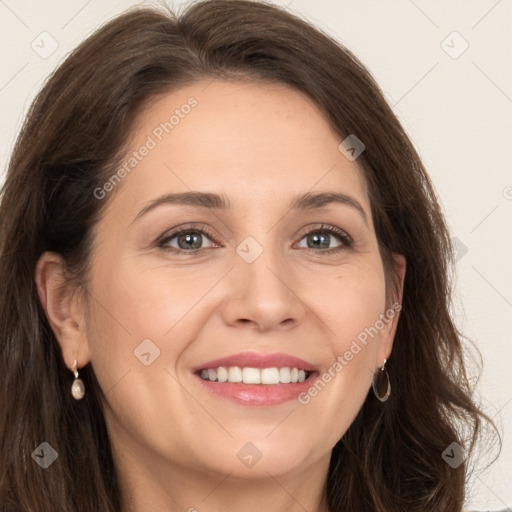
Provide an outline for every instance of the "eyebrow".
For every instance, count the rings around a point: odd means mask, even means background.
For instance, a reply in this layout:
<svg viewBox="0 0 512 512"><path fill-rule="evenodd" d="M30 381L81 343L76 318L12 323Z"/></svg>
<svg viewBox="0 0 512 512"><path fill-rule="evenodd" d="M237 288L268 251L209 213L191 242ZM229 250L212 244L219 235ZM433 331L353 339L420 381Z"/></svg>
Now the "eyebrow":
<svg viewBox="0 0 512 512"><path fill-rule="evenodd" d="M228 210L232 208L232 204L227 196L206 192L191 191L189 192L165 194L149 202L136 216L130 224L134 222L144 215L160 206L169 204L190 206L218 210ZM359 202L354 198L346 194L335 192L323 192L315 193L309 192L303 195L295 197L290 204L290 210L309 210L318 209L330 204L343 204L349 206L358 212L362 217L366 225L368 225L368 219L365 211Z"/></svg>

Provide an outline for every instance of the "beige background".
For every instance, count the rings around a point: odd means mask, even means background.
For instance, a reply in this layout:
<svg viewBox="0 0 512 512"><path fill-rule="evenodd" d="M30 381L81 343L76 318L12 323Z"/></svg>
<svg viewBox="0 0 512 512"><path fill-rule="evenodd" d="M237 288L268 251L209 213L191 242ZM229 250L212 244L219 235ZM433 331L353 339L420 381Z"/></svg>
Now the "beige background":
<svg viewBox="0 0 512 512"><path fill-rule="evenodd" d="M454 314L467 335L478 343L484 359L484 369L479 389L486 409L504 430L504 447L500 457L488 472L475 474L469 485L468 509L485 510L512 507L511 473L512 467L512 388L511 384L512 342L509 323L512 318L512 239L511 235L512 201L512 73L510 53L512 46L512 0L447 1L391 0L274 0L279 4L303 16L348 46L372 72L420 153L437 189L453 234L461 249L455 271L457 278ZM15 138L26 110L45 78L77 43L114 15L139 2L115 0L49 0L42 2L23 0L0 0L0 109L2 113L0 124L0 183ZM52 50L52 38L58 46L51 55L39 55L30 45L39 45L39 53Z"/></svg>

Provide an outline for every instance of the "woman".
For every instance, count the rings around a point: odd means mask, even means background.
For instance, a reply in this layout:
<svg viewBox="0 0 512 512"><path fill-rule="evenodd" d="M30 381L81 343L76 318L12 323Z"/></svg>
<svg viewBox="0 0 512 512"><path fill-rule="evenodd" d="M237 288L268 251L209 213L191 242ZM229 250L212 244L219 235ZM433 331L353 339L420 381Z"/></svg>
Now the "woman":
<svg viewBox="0 0 512 512"><path fill-rule="evenodd" d="M402 511L461 511L471 459L484 422L492 422L474 403L464 364L462 338L450 316L450 237L431 183L417 154L371 76L347 49L301 20L274 6L256 2L206 1L192 6L182 15L136 8L109 22L78 47L50 78L31 108L11 160L0 206L1 351L0 510L63 511L219 510Z"/></svg>

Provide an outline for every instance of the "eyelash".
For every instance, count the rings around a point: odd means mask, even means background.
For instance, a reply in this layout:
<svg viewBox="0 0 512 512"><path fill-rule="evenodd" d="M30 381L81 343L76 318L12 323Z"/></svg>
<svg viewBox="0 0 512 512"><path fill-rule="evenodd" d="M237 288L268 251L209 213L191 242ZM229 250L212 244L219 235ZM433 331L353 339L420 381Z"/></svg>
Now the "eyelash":
<svg viewBox="0 0 512 512"><path fill-rule="evenodd" d="M203 225L201 228L195 227L184 226L176 230L158 241L156 245L164 251L179 255L190 255L197 256L209 248L186 250L177 249L173 247L165 246L169 241L183 234L198 233L206 236L215 242L215 238L211 232ZM327 233L336 236L343 245L337 248L325 249L313 249L307 248L303 250L307 253L320 253L334 254L351 248L353 244L353 240L347 233L336 227L322 224L319 228L312 229L301 236L300 240L311 234L318 234Z"/></svg>

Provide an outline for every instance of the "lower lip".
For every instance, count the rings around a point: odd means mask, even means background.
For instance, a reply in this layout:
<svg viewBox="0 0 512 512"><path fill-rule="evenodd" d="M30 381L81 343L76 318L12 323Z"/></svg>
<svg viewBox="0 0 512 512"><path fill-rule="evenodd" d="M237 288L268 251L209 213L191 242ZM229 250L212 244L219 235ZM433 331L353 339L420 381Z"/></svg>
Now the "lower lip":
<svg viewBox="0 0 512 512"><path fill-rule="evenodd" d="M302 382L275 385L234 383L213 381L205 380L195 373L195 376L208 391L219 396L243 405L254 406L272 406L281 404L296 399L300 393L304 392L309 388L316 377L316 372L312 372L306 380Z"/></svg>

